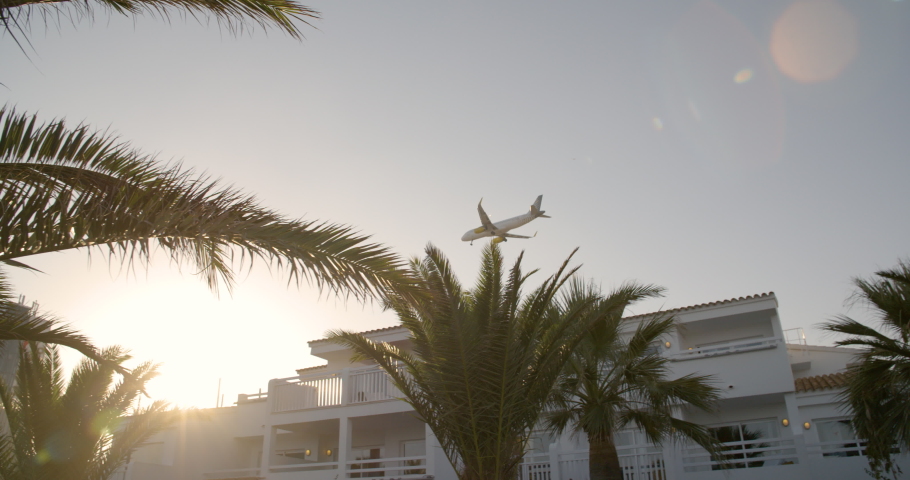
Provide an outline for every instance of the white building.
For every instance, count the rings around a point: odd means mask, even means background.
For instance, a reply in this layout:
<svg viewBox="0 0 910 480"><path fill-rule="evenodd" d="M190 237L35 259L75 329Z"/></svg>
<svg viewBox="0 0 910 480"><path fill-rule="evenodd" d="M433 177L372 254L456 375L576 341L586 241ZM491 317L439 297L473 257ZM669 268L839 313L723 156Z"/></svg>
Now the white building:
<svg viewBox="0 0 910 480"><path fill-rule="evenodd" d="M696 372L714 375L724 394L716 414L681 410L683 418L711 427L720 439L728 442L727 465L720 465L698 447L677 444L661 447L647 444L638 431L629 430L616 435L626 480L860 479L866 478L862 444L855 439L847 415L835 399L845 381L842 372L856 351L846 348L807 346L800 330L782 331L775 294L771 293L672 310L680 323L676 333L660 347L671 362L674 376ZM134 454L128 467L116 475L115 480L201 479L333 480L353 478L455 479L455 474L428 428L420 422L377 367L350 363L351 351L322 339L309 342L312 354L328 362L323 366L298 370L294 377L270 380L267 393L239 396L236 406L188 413L177 426ZM586 440L581 436L567 435L557 438L546 432L535 432L521 474L522 480L587 480ZM403 327L390 327L365 333L375 341L389 342L407 350L411 340ZM910 472L910 464L903 455L899 464ZM634 321L648 316L629 317Z"/></svg>

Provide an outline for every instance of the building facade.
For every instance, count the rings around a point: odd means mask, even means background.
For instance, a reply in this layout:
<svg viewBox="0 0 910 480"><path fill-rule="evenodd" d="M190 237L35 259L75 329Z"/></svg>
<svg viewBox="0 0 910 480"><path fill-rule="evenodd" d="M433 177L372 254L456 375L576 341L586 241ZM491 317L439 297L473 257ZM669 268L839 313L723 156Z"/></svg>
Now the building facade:
<svg viewBox="0 0 910 480"><path fill-rule="evenodd" d="M724 394L715 414L679 408L680 417L709 427L716 437L725 443L724 460L713 458L700 447L682 442L652 445L636 429L618 433L616 439L626 480L765 479L866 479L862 440L855 439L847 413L836 398L845 383L843 371L856 353L853 349L806 345L802 330L782 331L776 296L771 293L671 310L678 320L677 330L656 347L671 361L673 376L695 373L712 375ZM180 480L266 479L271 480L334 480L355 478L455 480L455 473L428 427L416 418L382 371L371 365L351 363L351 351L322 339L309 342L312 354L327 361L323 366L298 370L296 376L270 380L267 392L239 396L236 406L184 413L177 425L134 454L129 464L115 476L116 480L147 480L165 478ZM587 446L583 434L555 436L545 431L534 431L521 471L521 480L587 480ZM409 349L409 332L400 326L365 332L371 339ZM649 316L628 317L631 327ZM898 463L909 472L910 464L902 454Z"/></svg>

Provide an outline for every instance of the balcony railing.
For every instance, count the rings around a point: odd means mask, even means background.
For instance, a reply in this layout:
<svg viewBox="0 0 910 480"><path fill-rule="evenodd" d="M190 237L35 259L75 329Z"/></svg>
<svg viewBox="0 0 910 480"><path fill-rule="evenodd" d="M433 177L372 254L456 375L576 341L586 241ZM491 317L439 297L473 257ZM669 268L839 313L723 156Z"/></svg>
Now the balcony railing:
<svg viewBox="0 0 910 480"><path fill-rule="evenodd" d="M284 412L330 406L340 405L342 397L342 380L339 372L315 376L299 377L293 377L283 380L287 383L274 384L274 395L273 412Z"/></svg>
<svg viewBox="0 0 910 480"><path fill-rule="evenodd" d="M667 478L666 467L662 452L639 454L622 454L620 449L619 460L624 480L663 480ZM589 458L588 451L580 452L563 453L558 455L560 479L587 479L589 475ZM528 458L526 462L520 465L520 480L548 480L552 479L551 462L544 456L540 455Z"/></svg>
<svg viewBox="0 0 910 480"><path fill-rule="evenodd" d="M348 377L350 386L347 390L349 395L348 402L352 404L378 401L391 400L399 397L400 393L398 389L394 387L389 376L383 371L379 369L371 369L367 370L361 370L351 371Z"/></svg>
<svg viewBox="0 0 910 480"><path fill-rule="evenodd" d="M707 451L697 446L686 448L681 459L686 473L705 471L750 468L758 468L767 466L797 464L799 461L796 447L793 439L769 438L759 438L761 439L732 442L725 442L721 448L723 453L715 457L710 456Z"/></svg>
<svg viewBox="0 0 910 480"><path fill-rule="evenodd" d="M407 457L369 459L363 459L346 462L346 467L343 478L382 478L391 477L404 479L411 478L423 478L427 477L426 456L411 456ZM337 470L340 462L319 462L297 461L287 464L270 466L268 470L273 473L292 472L309 472L327 470ZM206 479L229 479L245 477L258 477L259 469L239 469L237 470L222 470L205 473Z"/></svg>
<svg viewBox="0 0 910 480"><path fill-rule="evenodd" d="M726 355L751 351L776 348L780 344L781 340L777 338L768 338L764 339L753 339L741 341L735 341L730 343L694 348L670 355L671 361L682 361L715 356Z"/></svg>
<svg viewBox="0 0 910 480"><path fill-rule="evenodd" d="M426 456L412 456L410 457L405 457L370 459L364 459L347 462L346 478L383 478L387 477L402 478L421 478L427 475L426 466Z"/></svg>
<svg viewBox="0 0 910 480"><path fill-rule="evenodd" d="M244 468L242 469L232 469L220 470L205 472L202 476L207 480L223 480L240 479L259 478L259 468Z"/></svg>
<svg viewBox="0 0 910 480"><path fill-rule="evenodd" d="M345 369L341 371L303 376L291 377L272 381L271 393L273 397L272 412L276 413L327 407L392 400L400 398L400 393L394 386L385 372L375 366L357 369Z"/></svg>

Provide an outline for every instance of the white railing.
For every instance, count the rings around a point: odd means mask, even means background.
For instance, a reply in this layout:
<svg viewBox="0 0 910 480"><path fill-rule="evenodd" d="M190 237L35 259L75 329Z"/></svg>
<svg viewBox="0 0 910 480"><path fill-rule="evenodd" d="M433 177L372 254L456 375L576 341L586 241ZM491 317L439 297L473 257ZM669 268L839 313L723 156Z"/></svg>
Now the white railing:
<svg viewBox="0 0 910 480"><path fill-rule="evenodd" d="M715 356L726 355L751 351L776 348L780 342L780 339L772 338L757 340L753 339L725 344L700 347L687 350L669 356L672 361L682 361Z"/></svg>
<svg viewBox="0 0 910 480"><path fill-rule="evenodd" d="M790 329L783 330L783 332L785 343L790 344L806 346L807 344L807 340L806 335L803 328L799 327Z"/></svg>
<svg viewBox="0 0 910 480"><path fill-rule="evenodd" d="M340 405L342 397L342 380L339 373L312 376L287 378L277 381L282 383L273 384L274 394L273 412L282 412Z"/></svg>
<svg viewBox="0 0 910 480"><path fill-rule="evenodd" d="M665 462L661 451L653 453L628 455L620 455L619 458L623 473L623 480L663 480L667 478Z"/></svg>
<svg viewBox="0 0 910 480"><path fill-rule="evenodd" d="M561 454L558 456L559 464L560 479L585 480L589 480L588 452L576 452Z"/></svg>
<svg viewBox="0 0 910 480"><path fill-rule="evenodd" d="M275 413L344 405L393 400L400 398L401 394L384 371L376 367L368 367L357 369L345 369L341 371L280 379L270 382L271 394L273 398L272 412ZM268 398L268 393L264 393L261 398ZM246 401L251 401L252 395L247 397Z"/></svg>
<svg viewBox="0 0 910 480"><path fill-rule="evenodd" d="M551 480L551 467L549 457L549 455L538 455L533 457L526 457L520 466L519 477L522 480Z"/></svg>
<svg viewBox="0 0 910 480"><path fill-rule="evenodd" d="M400 397L400 393L397 388L393 385L390 378L383 370L375 368L353 370L350 373L348 379L349 385L347 389L348 395L348 402L352 404L363 403L396 399Z"/></svg>
<svg viewBox="0 0 910 480"><path fill-rule="evenodd" d="M268 396L268 392L262 392L261 389L258 393L254 394L239 394L236 404L240 404L251 403L257 402L266 401Z"/></svg>
<svg viewBox="0 0 910 480"><path fill-rule="evenodd" d="M273 473L286 472L301 472L321 470L334 470L338 469L338 462L322 462L318 463L314 462L302 462L300 463L295 463L291 464L270 466L269 471Z"/></svg>
<svg viewBox="0 0 910 480"><path fill-rule="evenodd" d="M682 461L686 473L704 471L749 468L758 468L768 466L795 464L799 463L797 451L793 439L767 438L753 440L733 442L724 442L722 449L723 453L718 457L711 457L706 450L698 446L686 448L683 453Z"/></svg>
<svg viewBox="0 0 910 480"><path fill-rule="evenodd" d="M866 442L858 440L840 440L836 441L832 441L815 443L806 445L807 454L837 457L861 456L865 454Z"/></svg>
<svg viewBox="0 0 910 480"><path fill-rule="evenodd" d="M663 480L667 478L666 467L662 452L639 454L623 454L620 450L619 461L624 480ZM559 454L559 478L563 480L589 480L589 457L588 452L572 452ZM550 480L552 475L550 462L541 458L528 458L520 467L520 480Z"/></svg>
<svg viewBox="0 0 910 480"><path fill-rule="evenodd" d="M204 472L203 475L206 479L215 480L225 480L258 477L260 472L258 468L244 468L240 469L229 469Z"/></svg>
<svg viewBox="0 0 910 480"><path fill-rule="evenodd" d="M389 477L402 478L423 477L427 475L426 466L426 456L412 456L410 457L405 457L370 459L364 459L347 462L346 478L382 478Z"/></svg>

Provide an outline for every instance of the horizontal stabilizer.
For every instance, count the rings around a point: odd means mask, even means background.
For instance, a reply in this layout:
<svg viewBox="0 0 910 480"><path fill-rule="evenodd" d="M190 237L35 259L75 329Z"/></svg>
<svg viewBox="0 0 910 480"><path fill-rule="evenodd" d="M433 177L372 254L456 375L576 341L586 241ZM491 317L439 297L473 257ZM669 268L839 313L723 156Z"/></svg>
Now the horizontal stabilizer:
<svg viewBox="0 0 910 480"><path fill-rule="evenodd" d="M551 218L545 215L544 216L545 211L540 210L542 202L542 195L539 195L535 201L530 208L531 213L535 218L538 217Z"/></svg>

